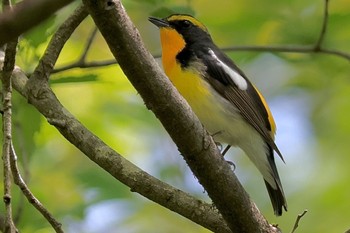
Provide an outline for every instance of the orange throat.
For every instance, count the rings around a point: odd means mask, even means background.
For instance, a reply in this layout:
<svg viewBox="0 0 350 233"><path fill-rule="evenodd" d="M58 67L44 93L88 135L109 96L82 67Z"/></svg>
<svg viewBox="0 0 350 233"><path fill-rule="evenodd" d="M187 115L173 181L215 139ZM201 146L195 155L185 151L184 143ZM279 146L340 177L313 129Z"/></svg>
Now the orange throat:
<svg viewBox="0 0 350 233"><path fill-rule="evenodd" d="M185 47L185 42L182 36L174 29L165 28L161 28L160 30L160 34L162 47L162 61L165 72L169 77L170 75L171 71L176 65L176 57L178 53L182 51Z"/></svg>

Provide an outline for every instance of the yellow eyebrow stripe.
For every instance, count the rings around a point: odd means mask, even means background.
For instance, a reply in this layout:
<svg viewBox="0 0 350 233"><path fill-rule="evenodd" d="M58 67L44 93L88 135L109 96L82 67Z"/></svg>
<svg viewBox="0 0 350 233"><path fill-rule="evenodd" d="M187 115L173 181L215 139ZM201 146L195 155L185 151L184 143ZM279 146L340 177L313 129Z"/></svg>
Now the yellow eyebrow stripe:
<svg viewBox="0 0 350 233"><path fill-rule="evenodd" d="M191 16L187 15L172 15L166 19L168 20L166 21L172 22L170 21L186 20L190 21L193 25L197 26L203 30L207 32L208 32L207 28L199 21Z"/></svg>

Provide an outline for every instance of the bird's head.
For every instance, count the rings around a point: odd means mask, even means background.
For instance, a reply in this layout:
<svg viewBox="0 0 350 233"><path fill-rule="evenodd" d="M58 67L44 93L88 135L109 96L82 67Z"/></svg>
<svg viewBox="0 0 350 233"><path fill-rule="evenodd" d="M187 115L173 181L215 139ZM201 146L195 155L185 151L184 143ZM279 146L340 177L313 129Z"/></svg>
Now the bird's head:
<svg viewBox="0 0 350 233"><path fill-rule="evenodd" d="M181 14L174 14L162 19L153 17L149 17L149 21L156 25L160 29L162 48L167 47L170 49L180 51L187 45L198 43L202 43L206 41L211 41L210 35L206 27L199 21L195 18L189 15Z"/></svg>

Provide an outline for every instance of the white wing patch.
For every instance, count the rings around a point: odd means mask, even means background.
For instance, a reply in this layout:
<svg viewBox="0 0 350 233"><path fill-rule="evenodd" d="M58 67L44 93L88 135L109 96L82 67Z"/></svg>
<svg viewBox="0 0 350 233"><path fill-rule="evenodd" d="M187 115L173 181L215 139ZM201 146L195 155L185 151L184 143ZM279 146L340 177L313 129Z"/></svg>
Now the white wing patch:
<svg viewBox="0 0 350 233"><path fill-rule="evenodd" d="M228 66L218 58L214 52L210 49L208 50L209 54L215 59L217 63L227 74L237 86L239 89L243 90L247 90L248 86L248 84L246 80L238 73L233 69Z"/></svg>

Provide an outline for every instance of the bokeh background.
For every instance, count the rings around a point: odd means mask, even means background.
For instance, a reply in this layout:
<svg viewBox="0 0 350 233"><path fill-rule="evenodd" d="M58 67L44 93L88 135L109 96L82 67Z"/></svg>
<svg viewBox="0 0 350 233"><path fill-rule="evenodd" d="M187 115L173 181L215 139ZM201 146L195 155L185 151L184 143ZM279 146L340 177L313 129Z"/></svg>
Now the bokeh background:
<svg viewBox="0 0 350 233"><path fill-rule="evenodd" d="M272 223L278 223L280 228L287 233L291 230L298 214L308 208L307 213L299 224L298 232L316 233L323 232L345 232L350 226L350 65L347 59L325 54L311 54L232 51L227 53L264 94L272 110L278 128L276 142L284 156L286 165L277 158L277 164L287 197L289 209L282 217L275 217L261 177L240 149L231 149L227 158L236 164L235 173L266 218ZM22 170L30 188L39 199L63 224L66 232L89 233L147 233L210 232L196 224L132 192L101 169L68 142L32 107L18 94L14 92L14 138ZM176 147L154 115L145 107L140 97L128 81L117 64L100 68L72 69L51 75L51 86L64 106L94 133L126 158L156 177L201 199L210 201L180 155ZM215 0L123 0L123 4L141 34L148 49L155 55L161 54L158 29L147 20L148 16L166 16L172 12L193 14L207 26L215 42L221 47L248 45L292 45L301 46L314 44L317 40L322 26L324 1L306 0L285 1L265 0ZM18 50L17 63L28 74L33 71L52 34L80 2L75 2L23 36ZM350 53L350 2L346 0L332 0L329 4L329 21L323 47ZM49 225L39 214L20 194L14 187L14 211L18 218L20 232L53 232ZM56 66L61 67L77 60L83 51L87 39L95 28L89 16L79 27L65 46ZM98 32L87 57L87 61L102 61L114 58Z"/></svg>

